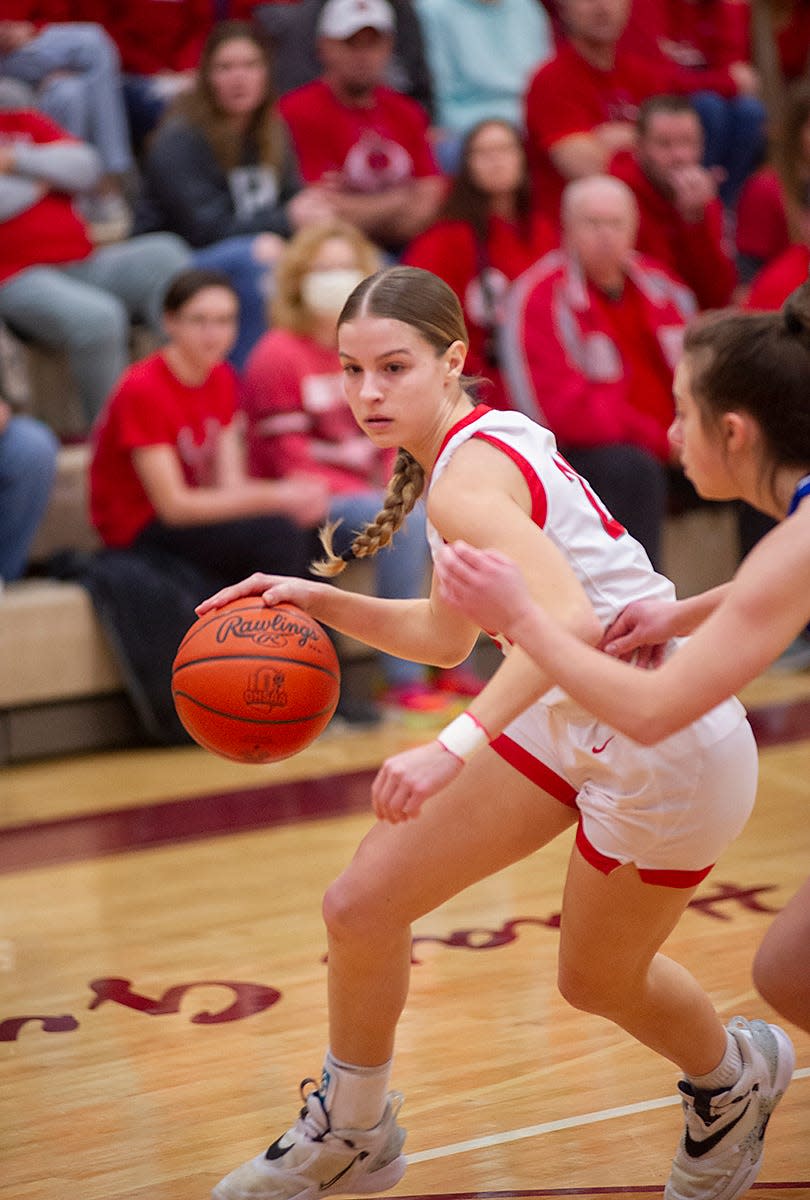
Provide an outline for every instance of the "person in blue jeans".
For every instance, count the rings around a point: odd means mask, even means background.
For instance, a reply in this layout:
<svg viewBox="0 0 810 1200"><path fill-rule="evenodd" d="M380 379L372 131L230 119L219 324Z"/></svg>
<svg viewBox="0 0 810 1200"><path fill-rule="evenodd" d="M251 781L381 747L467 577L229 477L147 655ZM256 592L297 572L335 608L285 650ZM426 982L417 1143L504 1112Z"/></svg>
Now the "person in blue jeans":
<svg viewBox="0 0 810 1200"><path fill-rule="evenodd" d="M27 415L14 414L8 404L0 398L0 583L16 580L24 574L32 541L49 499L55 474L58 440L48 426Z"/></svg>

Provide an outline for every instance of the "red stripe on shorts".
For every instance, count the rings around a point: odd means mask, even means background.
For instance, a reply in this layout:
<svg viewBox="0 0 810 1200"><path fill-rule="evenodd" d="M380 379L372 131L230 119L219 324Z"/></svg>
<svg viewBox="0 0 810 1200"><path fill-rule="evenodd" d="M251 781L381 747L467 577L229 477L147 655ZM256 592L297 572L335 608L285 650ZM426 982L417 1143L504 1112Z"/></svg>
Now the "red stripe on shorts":
<svg viewBox="0 0 810 1200"><path fill-rule="evenodd" d="M576 808L576 789L551 769L506 735L502 733L490 743L492 749L507 762L532 782L547 792L554 798L568 806Z"/></svg>
<svg viewBox="0 0 810 1200"><path fill-rule="evenodd" d="M701 882L713 868L714 863L705 868L698 870L684 870L637 868L639 876L644 883L675 888L692 888ZM623 864L618 860L603 854L589 842L580 821L576 836L576 846L587 862L606 875Z"/></svg>

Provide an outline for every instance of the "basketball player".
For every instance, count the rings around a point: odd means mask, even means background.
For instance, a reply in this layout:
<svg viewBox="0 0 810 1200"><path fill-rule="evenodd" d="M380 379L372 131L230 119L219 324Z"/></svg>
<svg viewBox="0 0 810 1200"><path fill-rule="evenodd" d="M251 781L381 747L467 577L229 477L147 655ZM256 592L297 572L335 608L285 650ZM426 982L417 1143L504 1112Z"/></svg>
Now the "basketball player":
<svg viewBox="0 0 810 1200"><path fill-rule="evenodd" d="M515 647L471 706L432 741L387 760L373 784L372 801L378 821L327 895L330 1042L320 1084L305 1095L301 1117L267 1151L229 1174L214 1190L215 1200L309 1200L331 1193L379 1192L396 1184L405 1170L397 1094L387 1094L396 1026L406 999L411 957L411 923L469 885L537 850L574 824L578 826L565 889L559 953L559 988L573 1006L605 1016L681 1068L687 1127L667 1184L666 1200L731 1200L746 1191L757 1172L766 1120L791 1077L794 1057L790 1041L779 1027L735 1017L725 1029L705 992L685 969L658 952L716 858L744 826L755 797L756 749L740 703L728 699L657 750L643 750L600 726ZM456 294L436 276L415 268L395 267L364 280L352 293L337 322L347 401L359 426L380 448L400 448L383 511L352 543L360 557L386 545L426 486L432 552L457 538L479 547L495 545L523 565L533 599L578 637L594 645L631 598L672 599L675 591L555 450L553 435L521 414L476 406L461 379L468 339ZM442 600L435 585L429 598L403 601L356 595L317 581L256 574L202 603L199 613L245 595L261 594L269 605L289 599L325 623L389 653L444 666L459 663L469 653L480 630ZM326 573L340 568L326 530Z"/></svg>
<svg viewBox="0 0 810 1200"><path fill-rule="evenodd" d="M807 581L810 565L810 427L810 285L804 284L789 297L780 313L723 315L690 328L675 379L676 418L669 435L700 495L717 500L740 498L781 522L750 553L732 583L683 601L639 602L630 605L609 630L602 644L609 654L623 656L660 651L673 637L698 632L655 672L643 672L583 647L535 608L517 570L497 554L459 545L444 554L439 565L443 598L488 624L492 622L515 640L583 706L616 729L647 745L668 737L756 677L810 621ZM762 995L783 1015L810 1033L810 878L771 924L754 962L754 980Z"/></svg>

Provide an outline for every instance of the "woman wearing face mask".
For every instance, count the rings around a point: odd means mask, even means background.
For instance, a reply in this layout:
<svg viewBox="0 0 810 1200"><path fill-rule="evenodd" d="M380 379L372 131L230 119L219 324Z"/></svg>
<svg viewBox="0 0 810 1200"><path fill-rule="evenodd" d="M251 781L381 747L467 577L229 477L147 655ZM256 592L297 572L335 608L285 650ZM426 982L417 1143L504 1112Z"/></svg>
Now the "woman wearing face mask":
<svg viewBox="0 0 810 1200"><path fill-rule="evenodd" d="M296 473L323 480L331 495L328 520L341 522L336 537L339 552L349 551L353 533L377 516L393 456L376 448L358 429L344 397L342 370L336 347L337 318L348 296L362 279L378 270L378 251L356 227L338 221L301 231L290 240L278 264L271 314L273 329L262 338L248 359L243 378L242 403L248 417L249 464L252 475L277 479ZM376 595L418 597L423 591L428 559L423 506L418 505L395 544L376 557ZM386 688L384 699L398 707L417 712L445 708L448 698L444 688L470 686L473 682L457 675L428 683L425 666L380 654L379 662Z"/></svg>

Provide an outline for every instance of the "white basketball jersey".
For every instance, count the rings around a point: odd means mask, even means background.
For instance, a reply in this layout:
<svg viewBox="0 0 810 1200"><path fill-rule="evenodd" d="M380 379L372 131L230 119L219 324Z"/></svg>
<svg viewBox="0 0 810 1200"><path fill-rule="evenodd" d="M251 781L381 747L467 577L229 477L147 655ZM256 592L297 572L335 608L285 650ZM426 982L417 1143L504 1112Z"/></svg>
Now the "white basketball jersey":
<svg viewBox="0 0 810 1200"><path fill-rule="evenodd" d="M504 452L520 468L532 497L532 519L562 552L582 585L600 621L607 627L633 600L646 599L674 600L675 588L669 580L655 572L643 547L613 518L584 479L575 472L557 450L553 433L521 413L496 411L481 405L448 432L431 475L430 486L438 479L459 447L471 438L480 438ZM429 522L428 537L433 558L443 541Z"/></svg>

